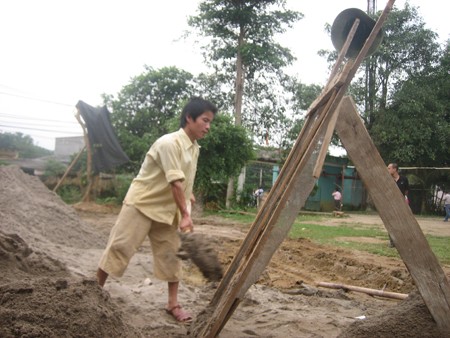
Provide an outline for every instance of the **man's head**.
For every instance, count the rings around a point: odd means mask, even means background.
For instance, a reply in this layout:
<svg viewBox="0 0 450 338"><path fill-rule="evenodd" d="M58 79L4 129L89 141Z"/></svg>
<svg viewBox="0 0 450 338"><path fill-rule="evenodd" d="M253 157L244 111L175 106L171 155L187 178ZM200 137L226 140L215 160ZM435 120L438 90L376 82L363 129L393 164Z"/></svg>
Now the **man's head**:
<svg viewBox="0 0 450 338"><path fill-rule="evenodd" d="M390 163L387 168L389 173L390 173L391 176L394 176L398 174L398 167L397 163Z"/></svg>
<svg viewBox="0 0 450 338"><path fill-rule="evenodd" d="M211 122L212 122L217 112L216 106L210 102L199 97L194 97L189 101L183 109L180 120L180 127L183 128L186 133L192 141L200 139L204 137L209 131Z"/></svg>
<svg viewBox="0 0 450 338"><path fill-rule="evenodd" d="M194 122L202 113L209 111L212 112L214 116L217 112L217 107L211 102L200 97L193 97L184 107L180 119L180 127L183 128L186 126L188 116L191 117Z"/></svg>

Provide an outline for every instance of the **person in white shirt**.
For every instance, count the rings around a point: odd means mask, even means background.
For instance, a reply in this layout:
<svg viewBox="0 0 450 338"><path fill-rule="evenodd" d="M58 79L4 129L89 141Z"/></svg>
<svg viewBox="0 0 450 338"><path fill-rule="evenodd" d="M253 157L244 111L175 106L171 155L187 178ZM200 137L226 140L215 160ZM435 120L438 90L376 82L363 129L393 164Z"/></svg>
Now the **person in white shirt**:
<svg viewBox="0 0 450 338"><path fill-rule="evenodd" d="M334 199L335 205L335 209L336 211L340 211L342 207L342 195L339 189L340 188L336 188L332 195Z"/></svg>
<svg viewBox="0 0 450 338"><path fill-rule="evenodd" d="M443 197L442 202L444 205L445 210L446 214L444 220L446 222L448 222L448 220L450 217L450 194L447 192L445 192Z"/></svg>

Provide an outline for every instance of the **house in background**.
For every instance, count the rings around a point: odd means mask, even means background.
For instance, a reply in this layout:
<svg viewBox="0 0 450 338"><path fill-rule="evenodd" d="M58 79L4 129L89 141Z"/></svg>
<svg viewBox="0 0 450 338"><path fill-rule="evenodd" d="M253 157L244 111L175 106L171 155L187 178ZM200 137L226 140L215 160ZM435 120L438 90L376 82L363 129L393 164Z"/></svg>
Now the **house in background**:
<svg viewBox="0 0 450 338"><path fill-rule="evenodd" d="M316 185L307 200L303 209L313 211L330 211L334 210L334 202L331 194L336 188L340 189L343 199L344 210L365 210L366 206L367 192L354 166L350 166L347 158L336 157L327 155L320 178L316 181ZM257 160L249 162L244 171L244 178L241 173L240 181L246 186L250 186L256 188L262 187L265 192L268 192L272 187L279 174L280 166L277 160L278 153L274 152L271 157L267 150L258 152Z"/></svg>
<svg viewBox="0 0 450 338"><path fill-rule="evenodd" d="M54 155L55 159L66 164L70 162L72 155L77 154L84 148L85 144L84 136L73 136L71 137L61 137L55 138L55 150Z"/></svg>
<svg viewBox="0 0 450 338"><path fill-rule="evenodd" d="M55 139L55 151L53 155L36 158L19 158L17 152L12 152L0 151L0 159L7 163L19 166L23 171L31 175L39 176L43 175L48 161L51 160L55 160L67 165L71 162L71 156L80 152L80 151L84 146L84 136L76 136L74 137L60 137Z"/></svg>
<svg viewBox="0 0 450 338"><path fill-rule="evenodd" d="M343 210L365 210L366 206L366 200L367 192L362 182L359 177L355 167L347 165L350 161L346 158L327 156L324 164L320 178L316 181L316 187L308 198L303 209L315 211L330 211L334 210L334 203L332 194L338 187L342 194Z"/></svg>

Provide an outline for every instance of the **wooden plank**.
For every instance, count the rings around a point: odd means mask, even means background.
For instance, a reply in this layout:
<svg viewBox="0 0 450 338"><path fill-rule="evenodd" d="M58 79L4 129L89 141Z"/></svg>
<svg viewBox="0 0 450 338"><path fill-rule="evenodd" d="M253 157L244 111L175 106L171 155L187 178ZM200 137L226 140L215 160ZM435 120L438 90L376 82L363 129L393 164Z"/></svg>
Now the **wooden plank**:
<svg viewBox="0 0 450 338"><path fill-rule="evenodd" d="M231 282L231 280L239 268L244 257L248 256L260 236L263 232L279 203L280 195L284 193L294 172L300 168L299 164L303 157L306 150L316 134L318 129L325 118L325 114L320 114L322 107L307 119L285 163L280 172L278 177L273 186L264 203L261 207L251 227L238 252L229 266L211 301L211 306L216 305Z"/></svg>
<svg viewBox="0 0 450 338"><path fill-rule="evenodd" d="M372 199L387 230L391 236L399 253L411 275L424 301L442 333L446 336L450 336L450 284L443 271L436 257L432 251L423 233L408 204L405 203L404 198L394 181L387 171L386 166L363 124L353 101L350 97L344 97L340 107L339 118L336 125L336 130L350 158L354 164Z"/></svg>
<svg viewBox="0 0 450 338"><path fill-rule="evenodd" d="M299 210L304 204L314 185L312 174L313 167L317 154L316 144L323 135L329 119L326 114L320 114L307 120L300 135L267 198L257 216L238 253L233 260L215 294L209 306L212 315L208 319L198 318L193 328L193 337L212 337L219 332L249 288L259 277L274 253L286 236ZM315 158L310 157L315 150ZM205 325L204 321L209 321Z"/></svg>
<svg viewBox="0 0 450 338"><path fill-rule="evenodd" d="M348 35L344 44L339 52L338 57L334 65L330 74L330 79L334 78L338 71L347 53L351 43L353 39L357 29L360 23L360 19L357 18L353 24L351 29L348 34Z"/></svg>
<svg viewBox="0 0 450 338"><path fill-rule="evenodd" d="M334 132L336 121L338 114L337 112L339 107L333 111L329 111L328 114L331 114L331 118L328 124L323 141L321 145L320 150L316 164L313 173L313 177L317 179L320 177L327 152L328 152L329 145ZM332 101L328 102L331 106Z"/></svg>

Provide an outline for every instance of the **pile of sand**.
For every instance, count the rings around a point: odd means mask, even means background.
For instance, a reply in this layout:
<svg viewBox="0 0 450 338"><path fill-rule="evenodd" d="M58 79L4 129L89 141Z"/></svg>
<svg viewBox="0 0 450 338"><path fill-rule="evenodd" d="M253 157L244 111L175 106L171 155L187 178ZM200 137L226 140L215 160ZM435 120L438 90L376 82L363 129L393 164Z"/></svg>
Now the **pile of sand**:
<svg viewBox="0 0 450 338"><path fill-rule="evenodd" d="M0 167L0 217L1 221L0 240L0 337L102 337L139 336L139 332L125 323L122 314L106 292L99 288L94 280L76 277L65 264L57 258L58 251L65 255L67 251L85 249L104 244L104 240L90 231L89 226L80 220L72 208L68 206L55 194L51 192L35 177L29 176L16 167Z"/></svg>

